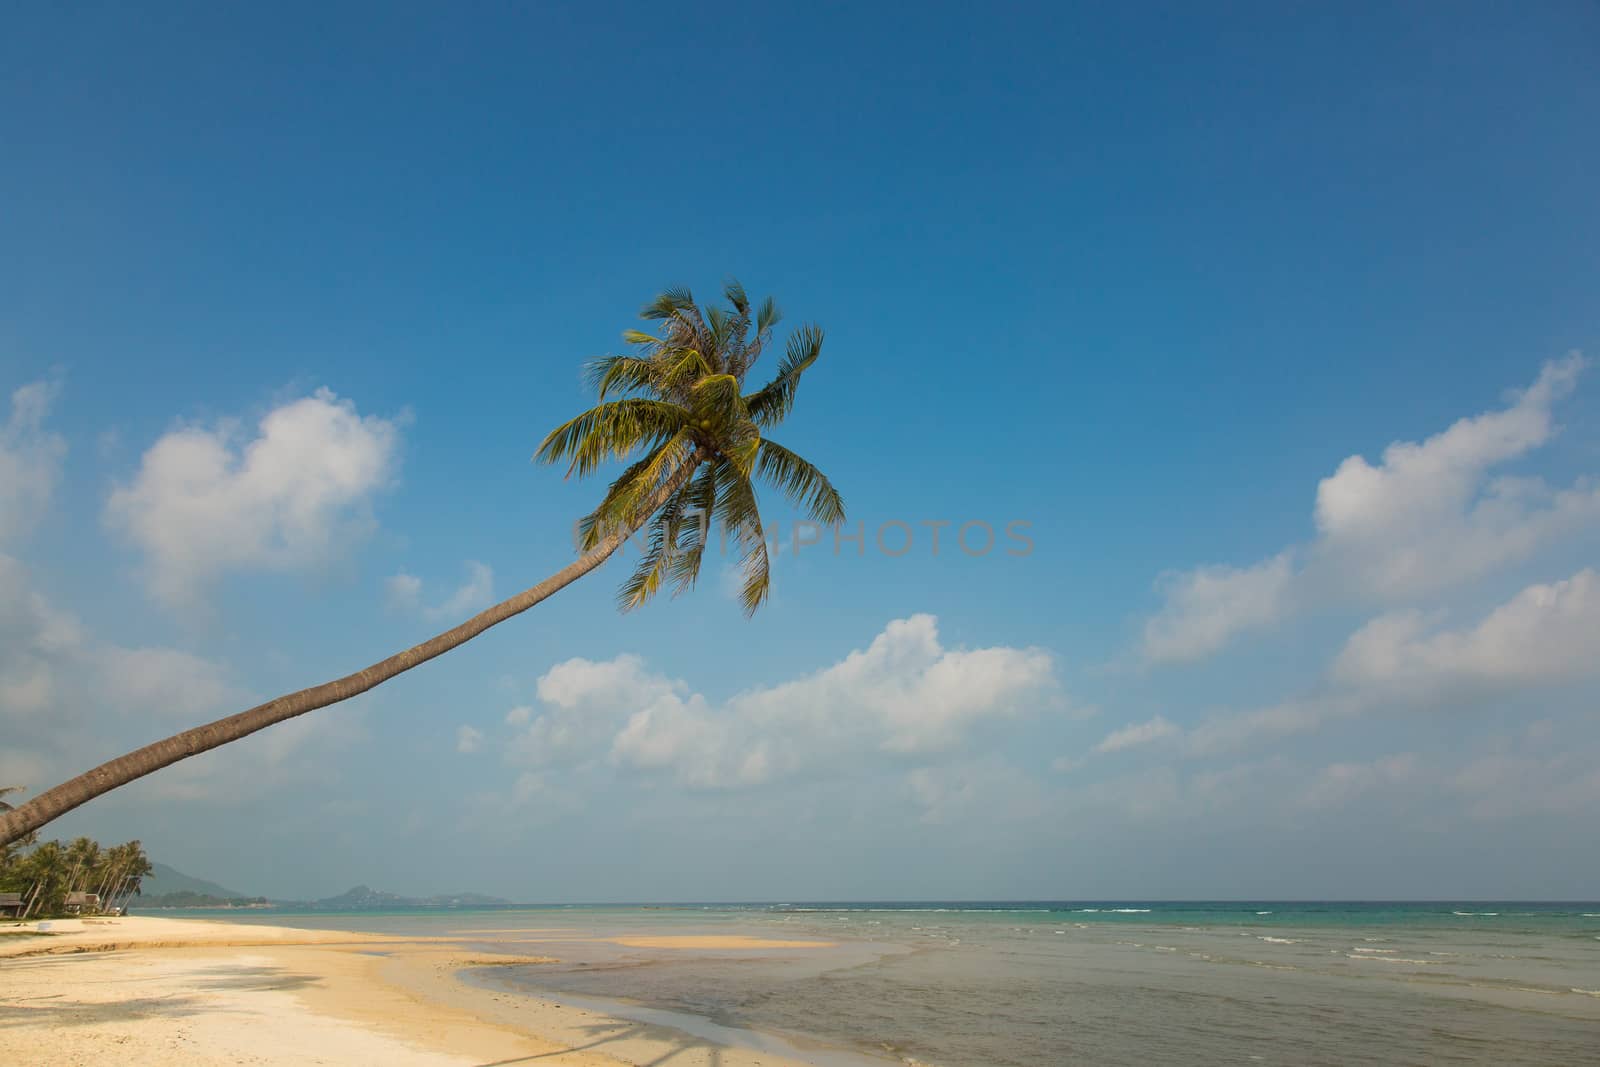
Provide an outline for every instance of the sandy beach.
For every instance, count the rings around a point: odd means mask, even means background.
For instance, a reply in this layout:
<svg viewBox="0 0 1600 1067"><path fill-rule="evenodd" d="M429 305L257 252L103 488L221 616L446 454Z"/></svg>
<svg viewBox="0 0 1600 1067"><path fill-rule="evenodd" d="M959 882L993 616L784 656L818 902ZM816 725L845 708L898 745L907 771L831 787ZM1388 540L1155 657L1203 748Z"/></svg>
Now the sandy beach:
<svg viewBox="0 0 1600 1067"><path fill-rule="evenodd" d="M468 969L544 962L548 957L486 954L449 937L403 937L192 919L133 917L52 922L47 933L35 933L37 924L0 926L0 1062L35 1065L118 1064L385 1064L400 1067L458 1067L536 1063L564 1067L663 1064L679 1067L797 1067L809 1060L720 1045L665 1027L472 985L458 976ZM711 936L646 939L656 948L713 949L803 948L826 943Z"/></svg>

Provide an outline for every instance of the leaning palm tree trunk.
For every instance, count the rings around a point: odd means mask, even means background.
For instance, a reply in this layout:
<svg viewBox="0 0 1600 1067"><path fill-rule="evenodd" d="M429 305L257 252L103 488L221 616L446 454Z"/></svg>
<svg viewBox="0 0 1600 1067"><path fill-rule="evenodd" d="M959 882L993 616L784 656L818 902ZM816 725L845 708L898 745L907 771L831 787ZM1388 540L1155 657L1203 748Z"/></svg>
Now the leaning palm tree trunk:
<svg viewBox="0 0 1600 1067"><path fill-rule="evenodd" d="M280 722L352 698L461 645L494 626L528 610L599 566L686 484L703 457L697 449L633 511L634 521L616 528L576 560L542 582L482 612L454 628L355 673L281 697L239 713L168 737L108 762L44 792L28 802L0 814L0 844L9 844L98 796L179 761L239 739Z"/></svg>

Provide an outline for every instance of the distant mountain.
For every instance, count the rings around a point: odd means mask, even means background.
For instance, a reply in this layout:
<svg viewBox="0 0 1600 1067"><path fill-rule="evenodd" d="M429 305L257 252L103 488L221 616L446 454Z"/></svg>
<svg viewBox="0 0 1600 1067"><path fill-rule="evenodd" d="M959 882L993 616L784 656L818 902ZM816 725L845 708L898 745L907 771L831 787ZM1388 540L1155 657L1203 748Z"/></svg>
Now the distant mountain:
<svg viewBox="0 0 1600 1067"><path fill-rule="evenodd" d="M165 864L154 863L152 874L143 879L140 896L134 906L143 908L182 907L264 906L268 903L263 897L247 895L213 882L187 875ZM486 908L510 906L510 902L501 898L473 893L448 894L425 897L410 897L372 889L364 885L359 885L342 894L312 902L294 901L272 901L273 906L338 911L349 911L404 908Z"/></svg>
<svg viewBox="0 0 1600 1067"><path fill-rule="evenodd" d="M426 897L409 897L372 889L364 885L359 885L340 895L311 902L310 906L319 909L343 911L423 907L432 908L472 908L509 906L511 902L501 898L472 893L438 895Z"/></svg>
<svg viewBox="0 0 1600 1067"><path fill-rule="evenodd" d="M142 879L140 894L134 905L139 908L200 908L248 906L261 907L266 905L265 898L249 897L210 881L189 876L165 864L152 863L153 873Z"/></svg>
<svg viewBox="0 0 1600 1067"><path fill-rule="evenodd" d="M213 882L190 876L162 863L153 863L153 873L144 877L141 882L141 898L178 893L188 893L224 899L241 898L247 895Z"/></svg>

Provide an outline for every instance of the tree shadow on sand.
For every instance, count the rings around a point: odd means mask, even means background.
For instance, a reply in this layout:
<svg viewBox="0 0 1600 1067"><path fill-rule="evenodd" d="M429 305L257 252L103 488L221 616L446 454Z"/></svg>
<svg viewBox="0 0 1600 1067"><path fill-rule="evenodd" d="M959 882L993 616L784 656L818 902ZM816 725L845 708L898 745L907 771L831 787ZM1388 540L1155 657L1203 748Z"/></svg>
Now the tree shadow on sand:
<svg viewBox="0 0 1600 1067"><path fill-rule="evenodd" d="M633 1039L643 1039L670 1045L663 1053L650 1059L638 1061L638 1067L661 1067L676 1057L699 1050L705 1051L708 1067L722 1067L724 1047L704 1039L680 1033L659 1025L628 1021L594 1022L580 1028L590 1038L583 1043L549 1052L485 1063L477 1067L512 1067L523 1064L536 1064L542 1060L600 1048L606 1045Z"/></svg>
<svg viewBox="0 0 1600 1067"><path fill-rule="evenodd" d="M220 965L189 971L185 978L197 991L155 996L120 998L94 1002L64 1001L63 995L11 998L0 995L0 1029L31 1026L66 1027L148 1019L178 1019L216 1011L218 1006L200 994L211 992L295 991L320 982L318 977L269 966ZM30 969L60 965L60 959L7 960L2 970L14 974ZM138 982L119 981L114 984L138 986ZM112 984L91 982L79 983L84 988L97 984Z"/></svg>

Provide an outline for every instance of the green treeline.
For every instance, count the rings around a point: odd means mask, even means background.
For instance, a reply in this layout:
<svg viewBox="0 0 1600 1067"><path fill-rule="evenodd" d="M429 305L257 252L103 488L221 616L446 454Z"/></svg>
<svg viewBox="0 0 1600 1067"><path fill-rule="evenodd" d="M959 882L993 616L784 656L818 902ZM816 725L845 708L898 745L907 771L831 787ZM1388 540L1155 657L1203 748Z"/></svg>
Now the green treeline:
<svg viewBox="0 0 1600 1067"><path fill-rule="evenodd" d="M38 843L27 838L12 845L0 846L0 896L13 893L22 896L20 916L31 919L56 917L70 914L104 912L125 906L127 900L139 892L141 879L151 873L153 867L138 840L105 848L91 838L81 837L67 843L55 840ZM94 900L81 899L77 894L93 894ZM11 915L0 913L0 921Z"/></svg>

